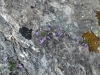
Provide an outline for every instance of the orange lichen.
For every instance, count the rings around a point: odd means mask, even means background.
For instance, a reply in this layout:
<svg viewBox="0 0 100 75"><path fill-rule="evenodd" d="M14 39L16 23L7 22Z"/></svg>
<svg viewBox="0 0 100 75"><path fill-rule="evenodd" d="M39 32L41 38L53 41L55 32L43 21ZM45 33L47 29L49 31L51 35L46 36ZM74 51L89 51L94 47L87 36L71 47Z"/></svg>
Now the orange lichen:
<svg viewBox="0 0 100 75"><path fill-rule="evenodd" d="M84 39L84 41L88 40L88 43L87 43L89 47L89 51L92 52L99 52L98 48L99 44L98 46L98 40L99 40L96 36L92 31L87 31L85 34L84 32L82 36Z"/></svg>
<svg viewBox="0 0 100 75"><path fill-rule="evenodd" d="M97 11L96 14L96 18L97 16L99 27L100 25L100 11Z"/></svg>

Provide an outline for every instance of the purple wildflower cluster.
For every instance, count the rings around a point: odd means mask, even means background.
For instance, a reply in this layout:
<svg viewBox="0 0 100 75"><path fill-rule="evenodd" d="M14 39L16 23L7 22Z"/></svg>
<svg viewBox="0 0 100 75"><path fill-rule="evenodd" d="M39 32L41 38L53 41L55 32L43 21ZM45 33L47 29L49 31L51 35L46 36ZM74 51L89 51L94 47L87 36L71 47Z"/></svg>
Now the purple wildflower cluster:
<svg viewBox="0 0 100 75"><path fill-rule="evenodd" d="M54 29L52 25L49 25L47 29L44 29L41 27L36 31L35 35L40 38L39 40L40 42L38 43L43 44L45 41L53 39L55 37L61 37L65 35L65 31L61 28L59 28L59 30Z"/></svg>
<svg viewBox="0 0 100 75"><path fill-rule="evenodd" d="M88 48L89 46L88 45L88 41L86 41L83 37L80 41L79 37L76 37L76 44L80 44L85 47Z"/></svg>
<svg viewBox="0 0 100 75"><path fill-rule="evenodd" d="M5 61L7 61L7 57L4 57L3 60L5 63L4 62L4 67L7 68L12 67L12 64L8 62ZM17 64L15 67L18 65L18 66L20 69L23 68L22 64Z"/></svg>

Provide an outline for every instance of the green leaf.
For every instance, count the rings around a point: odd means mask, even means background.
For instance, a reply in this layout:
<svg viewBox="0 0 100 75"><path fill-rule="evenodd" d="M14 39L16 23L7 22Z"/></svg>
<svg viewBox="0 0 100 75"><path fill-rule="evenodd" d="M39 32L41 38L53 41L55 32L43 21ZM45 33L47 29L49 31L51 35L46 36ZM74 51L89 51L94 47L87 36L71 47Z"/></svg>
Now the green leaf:
<svg viewBox="0 0 100 75"><path fill-rule="evenodd" d="M40 33L40 36L44 37L44 35L45 37L47 33L43 31Z"/></svg>
<svg viewBox="0 0 100 75"><path fill-rule="evenodd" d="M53 28L51 31L50 29L50 33L54 32Z"/></svg>
<svg viewBox="0 0 100 75"><path fill-rule="evenodd" d="M84 40L84 43L88 44L90 42L89 38L88 40Z"/></svg>
<svg viewBox="0 0 100 75"><path fill-rule="evenodd" d="M12 69L16 67L16 62L14 61L9 61L9 65L8 69L11 71L14 70Z"/></svg>

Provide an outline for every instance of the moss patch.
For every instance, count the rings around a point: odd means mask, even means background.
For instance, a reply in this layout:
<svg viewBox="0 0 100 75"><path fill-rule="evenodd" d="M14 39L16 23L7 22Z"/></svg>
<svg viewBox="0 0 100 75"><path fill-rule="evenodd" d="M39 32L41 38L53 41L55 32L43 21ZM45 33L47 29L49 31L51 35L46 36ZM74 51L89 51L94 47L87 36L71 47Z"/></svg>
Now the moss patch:
<svg viewBox="0 0 100 75"><path fill-rule="evenodd" d="M84 40L85 41L89 40L88 41L87 43L89 47L89 51L92 52L99 52L98 47L99 47L98 42L99 40L97 36L96 38L96 35L91 31L87 31L85 34L84 32L82 36Z"/></svg>
<svg viewBox="0 0 100 75"><path fill-rule="evenodd" d="M100 11L96 11L96 18L97 16L99 27L100 25Z"/></svg>

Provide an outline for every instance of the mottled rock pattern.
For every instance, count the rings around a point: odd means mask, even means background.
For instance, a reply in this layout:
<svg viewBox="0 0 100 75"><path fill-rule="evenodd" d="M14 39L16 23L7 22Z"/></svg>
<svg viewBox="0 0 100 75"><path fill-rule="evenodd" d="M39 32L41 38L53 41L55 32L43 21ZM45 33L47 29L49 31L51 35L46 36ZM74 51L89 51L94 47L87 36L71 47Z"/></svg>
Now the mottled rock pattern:
<svg viewBox="0 0 100 75"><path fill-rule="evenodd" d="M48 0L0 0L0 75L100 75L100 54L92 52L89 52L87 48L84 47L79 44L78 45L75 43L75 39L77 36L81 37L82 33L83 33L88 30L92 30L98 37L100 34L96 34L100 27L98 26L98 22L96 16L96 11L100 9L100 1L98 0ZM39 45L34 36L36 30L41 26L46 26L50 24L54 25L57 29L57 27L61 27L66 31L67 35L62 39L61 40L63 41L56 41L56 44L51 43L51 42L47 45ZM25 38L26 34L23 38L23 36L19 31L20 27L21 29L22 27L26 27L28 29L32 29L32 38L30 39ZM13 60L12 59L18 64L22 64L22 68L19 68L17 64L11 72L7 67L7 62L9 65L9 60Z"/></svg>

